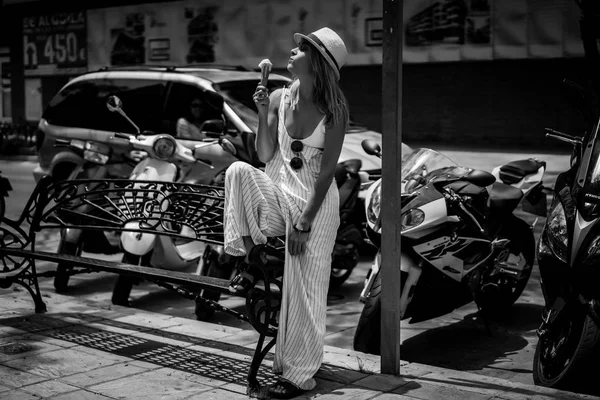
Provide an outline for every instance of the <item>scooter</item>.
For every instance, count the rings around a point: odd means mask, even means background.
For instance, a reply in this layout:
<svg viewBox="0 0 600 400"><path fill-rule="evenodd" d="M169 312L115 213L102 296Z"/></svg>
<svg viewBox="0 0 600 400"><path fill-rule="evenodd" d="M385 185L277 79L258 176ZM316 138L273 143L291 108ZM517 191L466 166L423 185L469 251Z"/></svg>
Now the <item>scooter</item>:
<svg viewBox="0 0 600 400"><path fill-rule="evenodd" d="M118 133L114 136L127 140L130 146L138 150L146 152L147 156L134 168L129 180L140 181L140 185L144 185L143 181L166 182L183 182L198 183L198 168L217 171L209 175L218 180L222 173L234 160L229 153L223 149L215 151L214 147L220 147L220 141L216 138L208 138L202 143L196 144L192 150L173 137L165 134L151 135L142 134L132 135ZM134 265L149 266L165 269L183 271L196 268L195 273L199 273L197 268L204 249L204 244L195 240L174 239L169 236L124 231L120 236L120 242L123 252L123 262ZM112 302L118 305L129 305L129 297L132 287L137 281L128 276L120 275L113 289ZM139 129L122 110L122 103L118 97L110 96L107 101L107 106L110 111L120 113L139 133ZM212 130L216 137L221 134L224 128L224 121L210 120L204 123L203 128ZM125 229L136 229L137 222L130 222ZM223 101L219 94L215 94L222 105ZM185 226L180 233L185 236ZM193 237L190 231L189 237Z"/></svg>
<svg viewBox="0 0 600 400"><path fill-rule="evenodd" d="M533 226L514 215L514 211L524 198L532 204L531 211L545 216L545 196L541 179L545 170L545 162L532 159L510 163L494 170L501 182L491 173L460 166L442 154L430 149L415 149L403 162L401 181L401 258L399 266L393 266L401 269L400 308L400 320L410 318L412 323L432 319L450 312L473 301L483 310L499 310L508 308L517 300L525 288L532 271L535 253ZM377 252L359 299L365 304L358 323L354 339L354 349L365 353L380 354L380 337L381 251ZM379 248L381 237L381 179L369 187L365 204L369 239ZM382 158L380 145L366 139L362 144L366 153Z"/></svg>
<svg viewBox="0 0 600 400"><path fill-rule="evenodd" d="M136 164L144 157L144 153L134 150L125 153L125 157L114 158L111 145L95 141L74 139L73 140L58 138L54 145L68 148L81 159L83 163L77 163L67 178L68 180L79 179L113 179L124 178L130 174ZM117 254L120 250L119 235L114 232L104 232L69 228L61 229L61 235L57 253L78 256L84 251L99 254ZM61 293L68 289L68 284L73 268L69 265L58 263L54 280L54 285L56 292ZM82 209L83 212L92 212L91 208Z"/></svg>

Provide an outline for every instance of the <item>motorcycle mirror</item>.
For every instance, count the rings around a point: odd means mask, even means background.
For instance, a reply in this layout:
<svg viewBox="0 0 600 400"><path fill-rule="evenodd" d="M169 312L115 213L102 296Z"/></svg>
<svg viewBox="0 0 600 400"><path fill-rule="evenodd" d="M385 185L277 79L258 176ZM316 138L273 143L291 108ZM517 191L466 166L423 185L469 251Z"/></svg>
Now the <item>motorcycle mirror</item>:
<svg viewBox="0 0 600 400"><path fill-rule="evenodd" d="M118 112L122 111L122 100L118 97L114 95L112 95L108 97L106 102L108 110L112 112Z"/></svg>
<svg viewBox="0 0 600 400"><path fill-rule="evenodd" d="M233 155L235 156L237 155L237 151L235 147L232 143L232 142L227 139L228 138L223 138L220 142L222 147L228 152Z"/></svg>
<svg viewBox="0 0 600 400"><path fill-rule="evenodd" d="M378 143L371 139L364 139L361 143L363 149L367 154L377 156L381 156L381 147Z"/></svg>
<svg viewBox="0 0 600 400"><path fill-rule="evenodd" d="M141 133L140 129L125 113L122 108L123 104L120 98L114 95L112 95L107 98L106 103L108 110L112 112L117 112L127 120L134 128L139 135Z"/></svg>

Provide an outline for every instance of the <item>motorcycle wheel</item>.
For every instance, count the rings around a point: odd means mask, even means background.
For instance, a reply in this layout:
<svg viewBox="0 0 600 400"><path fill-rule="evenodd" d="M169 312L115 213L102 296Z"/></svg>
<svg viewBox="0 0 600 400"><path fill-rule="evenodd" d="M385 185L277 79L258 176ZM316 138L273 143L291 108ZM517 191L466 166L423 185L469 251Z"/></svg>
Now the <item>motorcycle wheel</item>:
<svg viewBox="0 0 600 400"><path fill-rule="evenodd" d="M354 245L353 249L347 254L332 258L332 265L330 277L330 283L329 285L330 289L336 289L340 287L350 276L354 268L358 263L359 257L359 253L358 246ZM337 268L336 265L341 262L351 265L344 266L347 268Z"/></svg>
<svg viewBox="0 0 600 400"><path fill-rule="evenodd" d="M231 277L232 270L229 265L220 265L217 258L208 256L203 258L204 266L202 269L203 275L223 279L230 279ZM207 321L211 319L215 312L213 308L209 307L206 303L198 299L195 302L195 314L198 321ZM220 300L221 294L220 292L203 289L199 297L217 302Z"/></svg>
<svg viewBox="0 0 600 400"><path fill-rule="evenodd" d="M129 298L133 285L139 283L139 278L129 276L121 274L119 274L114 286L111 300L112 304L129 307ZM143 256L139 256L126 252L123 253L122 263L140 266L148 266L152 254L151 252Z"/></svg>
<svg viewBox="0 0 600 400"><path fill-rule="evenodd" d="M600 348L600 330L590 316L583 312L579 312L571 318L566 318L556 335L550 332L546 336L555 336L540 339L537 344L533 362L533 377L535 385L563 389L574 389L581 388L580 383L595 382L593 375L598 366L591 363L598 359L596 354Z"/></svg>
<svg viewBox="0 0 600 400"><path fill-rule="evenodd" d="M369 354L380 355L381 335L381 275L379 272L372 286L371 291L366 301L356 328L353 345L354 350Z"/></svg>
<svg viewBox="0 0 600 400"><path fill-rule="evenodd" d="M56 293L65 293L68 289L68 285L70 278L70 273L73 268L72 266L64 263L58 263L54 280L54 285ZM62 239L57 250L57 254L65 255L80 256L82 251L80 244L72 243Z"/></svg>

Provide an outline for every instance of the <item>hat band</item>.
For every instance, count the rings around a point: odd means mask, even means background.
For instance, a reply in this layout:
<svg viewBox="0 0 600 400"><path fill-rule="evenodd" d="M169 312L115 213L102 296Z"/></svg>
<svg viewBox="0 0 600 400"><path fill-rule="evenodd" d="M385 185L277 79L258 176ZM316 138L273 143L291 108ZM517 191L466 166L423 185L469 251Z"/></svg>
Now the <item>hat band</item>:
<svg viewBox="0 0 600 400"><path fill-rule="evenodd" d="M310 34L306 36L311 39L322 48L333 62L338 71L340 70L339 66L335 58L330 52L323 44L319 38L315 35L311 33Z"/></svg>

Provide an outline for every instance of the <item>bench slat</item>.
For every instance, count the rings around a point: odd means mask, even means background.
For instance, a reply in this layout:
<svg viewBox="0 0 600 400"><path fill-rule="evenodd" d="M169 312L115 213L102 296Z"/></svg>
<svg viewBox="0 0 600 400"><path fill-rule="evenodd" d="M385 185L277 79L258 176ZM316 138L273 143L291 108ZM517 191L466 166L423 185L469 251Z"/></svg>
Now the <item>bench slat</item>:
<svg viewBox="0 0 600 400"><path fill-rule="evenodd" d="M229 280L197 275L189 273L154 268L134 265L85 257L62 254L56 254L40 251L33 251L14 248L1 248L0 253L16 257L31 258L50 262L61 263L66 263L73 266L88 267L95 270L116 273L129 274L150 280L157 279L167 283L191 286L196 286L200 289L207 289L216 290L224 293L231 294L228 290Z"/></svg>

